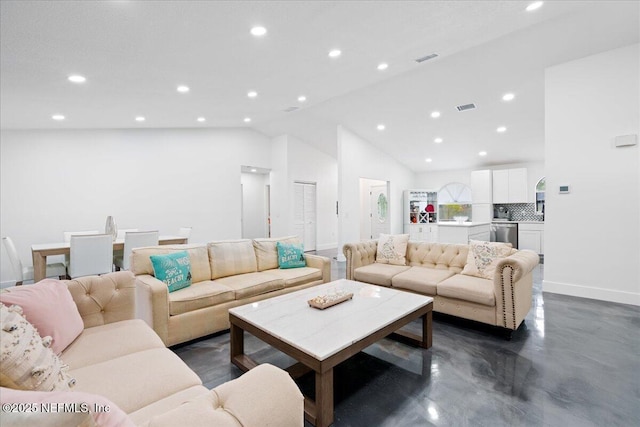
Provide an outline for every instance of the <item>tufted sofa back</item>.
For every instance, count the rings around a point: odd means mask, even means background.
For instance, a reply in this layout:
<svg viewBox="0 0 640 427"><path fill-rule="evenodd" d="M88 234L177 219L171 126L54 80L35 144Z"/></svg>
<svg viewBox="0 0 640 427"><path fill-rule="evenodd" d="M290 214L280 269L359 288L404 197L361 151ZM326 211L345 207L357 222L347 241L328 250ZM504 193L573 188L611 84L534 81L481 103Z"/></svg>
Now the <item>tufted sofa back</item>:
<svg viewBox="0 0 640 427"><path fill-rule="evenodd" d="M431 243L423 242L409 241L407 248L407 264L411 266L420 266L437 269L454 271L456 273L460 273L466 264L467 257L469 249L469 245L457 244Z"/></svg>

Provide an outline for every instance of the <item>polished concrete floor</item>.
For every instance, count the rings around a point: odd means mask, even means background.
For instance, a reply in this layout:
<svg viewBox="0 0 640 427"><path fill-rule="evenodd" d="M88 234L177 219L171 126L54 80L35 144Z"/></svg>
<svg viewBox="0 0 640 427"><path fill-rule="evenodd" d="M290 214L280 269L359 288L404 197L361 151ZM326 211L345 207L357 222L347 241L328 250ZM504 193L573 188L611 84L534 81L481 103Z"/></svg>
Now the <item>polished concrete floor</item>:
<svg viewBox="0 0 640 427"><path fill-rule="evenodd" d="M335 426L584 426L640 426L640 307L631 306L541 292L543 265L535 270L533 306L525 322L509 341L495 331L477 324L435 315L433 327L433 348L426 350L412 347L387 339L375 344L335 369ZM209 389L238 376L242 373L229 362L229 333L223 333L172 348L199 375ZM292 359L250 336L245 350L260 362L268 362L284 368L293 363ZM312 395L314 378L307 376L297 380L301 390ZM333 261L332 278L345 277L344 264ZM325 254L333 257L335 250Z"/></svg>

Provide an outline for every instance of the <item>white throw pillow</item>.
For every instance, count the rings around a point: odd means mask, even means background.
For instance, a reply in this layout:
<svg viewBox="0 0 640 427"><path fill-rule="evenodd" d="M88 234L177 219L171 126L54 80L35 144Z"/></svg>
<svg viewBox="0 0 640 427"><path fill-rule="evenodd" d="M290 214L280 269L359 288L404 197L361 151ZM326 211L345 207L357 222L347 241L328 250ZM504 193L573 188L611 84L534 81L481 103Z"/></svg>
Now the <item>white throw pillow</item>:
<svg viewBox="0 0 640 427"><path fill-rule="evenodd" d="M406 256L407 246L409 238L409 234L394 235L384 234L380 234L377 247L376 262L379 263L397 265L406 265Z"/></svg>
<svg viewBox="0 0 640 427"><path fill-rule="evenodd" d="M512 251L512 245L509 243L480 241L471 240L469 244L469 250L465 267L461 273L467 275L493 280L497 263L501 259L510 255Z"/></svg>

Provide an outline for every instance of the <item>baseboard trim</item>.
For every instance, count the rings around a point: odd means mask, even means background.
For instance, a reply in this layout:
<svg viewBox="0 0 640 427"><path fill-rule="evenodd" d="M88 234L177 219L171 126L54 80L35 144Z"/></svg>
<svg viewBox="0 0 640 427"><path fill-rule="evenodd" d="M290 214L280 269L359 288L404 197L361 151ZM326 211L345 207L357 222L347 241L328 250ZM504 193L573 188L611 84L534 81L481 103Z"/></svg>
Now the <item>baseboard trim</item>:
<svg viewBox="0 0 640 427"><path fill-rule="evenodd" d="M586 298L640 306L640 294L622 291L571 284L543 280L542 284L544 292L548 292Z"/></svg>
<svg viewBox="0 0 640 427"><path fill-rule="evenodd" d="M324 250L333 249L337 248L337 243L329 243L325 244L317 244L316 246L316 250Z"/></svg>
<svg viewBox="0 0 640 427"><path fill-rule="evenodd" d="M0 282L0 289L6 288L10 287L15 286L16 282L15 280L10 280L12 281L4 281Z"/></svg>

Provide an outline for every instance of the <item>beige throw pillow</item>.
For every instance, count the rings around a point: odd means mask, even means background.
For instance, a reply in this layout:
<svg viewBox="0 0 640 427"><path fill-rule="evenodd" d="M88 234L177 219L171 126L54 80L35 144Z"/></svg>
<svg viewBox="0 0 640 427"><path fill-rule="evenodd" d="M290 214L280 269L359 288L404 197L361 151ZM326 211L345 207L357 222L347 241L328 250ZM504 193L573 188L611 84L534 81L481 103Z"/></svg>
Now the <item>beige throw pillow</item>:
<svg viewBox="0 0 640 427"><path fill-rule="evenodd" d="M37 331L22 315L22 310L17 304L10 307L0 304L0 331L1 335L0 344L0 385L14 389L48 391L61 390L67 390L76 383L67 373L68 368L53 352L49 347L52 341L51 337L40 337Z"/></svg>
<svg viewBox="0 0 640 427"><path fill-rule="evenodd" d="M508 243L479 241L471 240L469 244L469 250L466 264L461 274L493 280L497 263L501 259L510 255L512 251L512 245Z"/></svg>
<svg viewBox="0 0 640 427"><path fill-rule="evenodd" d="M408 234L394 235L380 234L377 247L376 262L379 263L397 265L406 265L406 253L409 236Z"/></svg>

